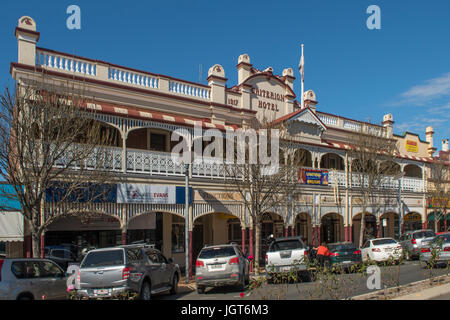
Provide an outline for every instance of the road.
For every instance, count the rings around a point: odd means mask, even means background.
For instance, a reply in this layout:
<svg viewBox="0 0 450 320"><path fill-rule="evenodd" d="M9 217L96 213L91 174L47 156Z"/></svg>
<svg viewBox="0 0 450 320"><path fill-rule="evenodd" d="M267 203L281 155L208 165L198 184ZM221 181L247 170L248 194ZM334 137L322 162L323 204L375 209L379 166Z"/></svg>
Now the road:
<svg viewBox="0 0 450 320"><path fill-rule="evenodd" d="M336 275L328 279L328 281L319 281L298 283L282 284L266 284L241 298L240 291L232 287L226 287L210 288L206 290L205 294L199 294L195 291L172 296L162 295L154 296L155 299L202 300L244 300L248 299L253 300L268 299L272 300L283 299L293 300L328 299L344 299L363 294L370 293L377 289L371 290L367 287L367 280L370 275L356 274L350 274ZM403 285L440 275L449 274L449 269L444 268L434 269L431 275L430 271L421 267L419 261L408 261L400 266L400 271L399 284ZM381 273L381 288L390 287L395 286L398 280L399 272L399 266L390 266L388 267L380 267Z"/></svg>

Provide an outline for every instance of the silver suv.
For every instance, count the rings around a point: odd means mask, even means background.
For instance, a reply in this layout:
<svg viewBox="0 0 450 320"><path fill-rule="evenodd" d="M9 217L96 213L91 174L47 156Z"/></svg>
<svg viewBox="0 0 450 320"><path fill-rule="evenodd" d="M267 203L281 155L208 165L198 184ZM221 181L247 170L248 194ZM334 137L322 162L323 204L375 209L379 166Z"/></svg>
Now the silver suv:
<svg viewBox="0 0 450 320"><path fill-rule="evenodd" d="M418 258L420 254L420 250L422 247L427 245L435 238L436 234L431 230L416 230L407 232L401 236L399 241L403 249L404 255L406 260L410 260L414 258Z"/></svg>
<svg viewBox="0 0 450 320"><path fill-rule="evenodd" d="M227 245L223 245L207 246L202 249L196 261L196 271L195 276L196 280L197 292L200 294L204 293L206 287L212 287L230 285L238 285L240 290L245 290L245 286L249 281L249 262L242 252L237 244L231 244Z"/></svg>
<svg viewBox="0 0 450 320"><path fill-rule="evenodd" d="M62 269L54 262L46 259L34 259L26 258L24 259L0 259L0 300L28 300L67 299L67 294L66 275Z"/></svg>
<svg viewBox="0 0 450 320"><path fill-rule="evenodd" d="M79 297L96 298L109 298L116 297L125 293L137 293L142 300L150 300L152 294L168 291L172 294L176 294L180 277L180 270L178 265L173 263L172 259L166 259L163 254L152 246L142 245L131 245L108 248L96 249L88 252L81 263L76 281L77 285L77 292Z"/></svg>

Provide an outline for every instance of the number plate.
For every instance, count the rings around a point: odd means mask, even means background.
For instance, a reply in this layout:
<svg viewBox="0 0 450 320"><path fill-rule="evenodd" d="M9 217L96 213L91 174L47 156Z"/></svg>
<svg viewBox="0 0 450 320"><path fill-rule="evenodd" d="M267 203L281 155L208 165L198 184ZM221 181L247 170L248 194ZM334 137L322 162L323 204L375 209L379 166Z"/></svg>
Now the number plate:
<svg viewBox="0 0 450 320"><path fill-rule="evenodd" d="M353 262L351 261L344 261L343 264L350 264Z"/></svg>
<svg viewBox="0 0 450 320"><path fill-rule="evenodd" d="M94 293L98 295L107 295L111 292L110 291L109 289L101 289L97 290L94 290Z"/></svg>
<svg viewBox="0 0 450 320"><path fill-rule="evenodd" d="M386 252L390 252L394 250L391 248L386 248L385 250Z"/></svg>
<svg viewBox="0 0 450 320"><path fill-rule="evenodd" d="M223 265L221 264L214 264L209 266L211 267L209 268L214 269L222 269Z"/></svg>
<svg viewBox="0 0 450 320"><path fill-rule="evenodd" d="M283 272L289 272L290 271L290 267L282 267L281 270Z"/></svg>

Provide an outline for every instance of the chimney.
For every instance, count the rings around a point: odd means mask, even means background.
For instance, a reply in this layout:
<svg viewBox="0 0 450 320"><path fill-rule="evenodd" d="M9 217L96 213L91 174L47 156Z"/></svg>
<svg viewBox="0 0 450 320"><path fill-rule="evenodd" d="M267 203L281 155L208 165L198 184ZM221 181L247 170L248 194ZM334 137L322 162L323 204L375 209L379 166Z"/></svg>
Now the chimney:
<svg viewBox="0 0 450 320"><path fill-rule="evenodd" d="M304 104L305 108L308 107L315 113L316 111L316 106L318 102L317 101L315 93L313 90L309 90L305 92L304 93Z"/></svg>
<svg viewBox="0 0 450 320"><path fill-rule="evenodd" d="M449 151L449 139L443 139L442 142L442 151L447 152Z"/></svg>
<svg viewBox="0 0 450 320"><path fill-rule="evenodd" d="M285 84L291 88L293 91L294 87L294 82L295 78L293 74L294 74L292 68L287 68L283 70L282 75L284 78L285 76Z"/></svg>
<svg viewBox="0 0 450 320"><path fill-rule="evenodd" d="M386 128L387 132L387 137L390 138L393 136L393 123L394 125L393 115L391 114L386 114L385 116L384 114L382 125Z"/></svg>
<svg viewBox="0 0 450 320"><path fill-rule="evenodd" d="M18 25L15 30L15 35L18 41L18 63L23 64L35 66L36 62L36 45L40 37L40 33L36 31L36 23L31 17L27 16L22 16L18 21Z"/></svg>
<svg viewBox="0 0 450 320"><path fill-rule="evenodd" d="M434 133L433 128L434 127L430 126L426 128L426 140L429 144L428 150L428 154L431 158L432 157L436 150L436 149L433 144L433 135Z"/></svg>

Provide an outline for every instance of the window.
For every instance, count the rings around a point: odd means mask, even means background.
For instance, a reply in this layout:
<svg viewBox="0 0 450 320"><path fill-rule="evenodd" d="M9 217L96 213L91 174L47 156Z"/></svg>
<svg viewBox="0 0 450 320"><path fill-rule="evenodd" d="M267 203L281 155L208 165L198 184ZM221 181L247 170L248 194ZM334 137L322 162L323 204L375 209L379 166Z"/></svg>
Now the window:
<svg viewBox="0 0 450 320"><path fill-rule="evenodd" d="M393 239L383 239L379 240L373 240L373 245L376 246L388 244L395 244L398 242Z"/></svg>
<svg viewBox="0 0 450 320"><path fill-rule="evenodd" d="M86 257L81 266L81 268L86 268L103 266L107 266L124 265L124 257L123 250L107 250L109 251L104 251L90 252Z"/></svg>
<svg viewBox="0 0 450 320"><path fill-rule="evenodd" d="M269 252L273 252L287 250L304 249L302 248L306 248L301 240L290 240L288 241L281 241L272 243L269 249Z"/></svg>
<svg viewBox="0 0 450 320"><path fill-rule="evenodd" d="M185 226L184 219L180 217L174 216L172 218L172 253L180 253L185 252Z"/></svg>
<svg viewBox="0 0 450 320"><path fill-rule="evenodd" d="M150 150L155 151L165 152L166 150L166 135L164 134L150 133Z"/></svg>
<svg viewBox="0 0 450 320"><path fill-rule="evenodd" d="M65 258L65 251L63 250L52 250L51 255L57 258Z"/></svg>
<svg viewBox="0 0 450 320"><path fill-rule="evenodd" d="M129 262L133 262L137 261L142 260L143 256L142 257L142 253L140 249L128 249L126 250L127 256L127 261Z"/></svg>
<svg viewBox="0 0 450 320"><path fill-rule="evenodd" d="M159 258L157 253L152 251L148 251L147 253L146 251L146 254L148 257L151 263L155 264L159 264L160 263Z"/></svg>
<svg viewBox="0 0 450 320"><path fill-rule="evenodd" d="M54 263L46 261L41 261L39 262L40 272L40 277L63 277L64 273L61 269L54 264Z"/></svg>
<svg viewBox="0 0 450 320"><path fill-rule="evenodd" d="M199 259L205 259L220 258L232 256L235 256L236 254L233 247L214 247L212 248L203 249L199 255Z"/></svg>
<svg viewBox="0 0 450 320"><path fill-rule="evenodd" d="M167 264L168 263L167 260L162 254L159 253L157 254L160 262L163 263Z"/></svg>
<svg viewBox="0 0 450 320"><path fill-rule="evenodd" d="M368 248L370 246L370 242L368 240L363 246L362 248Z"/></svg>

